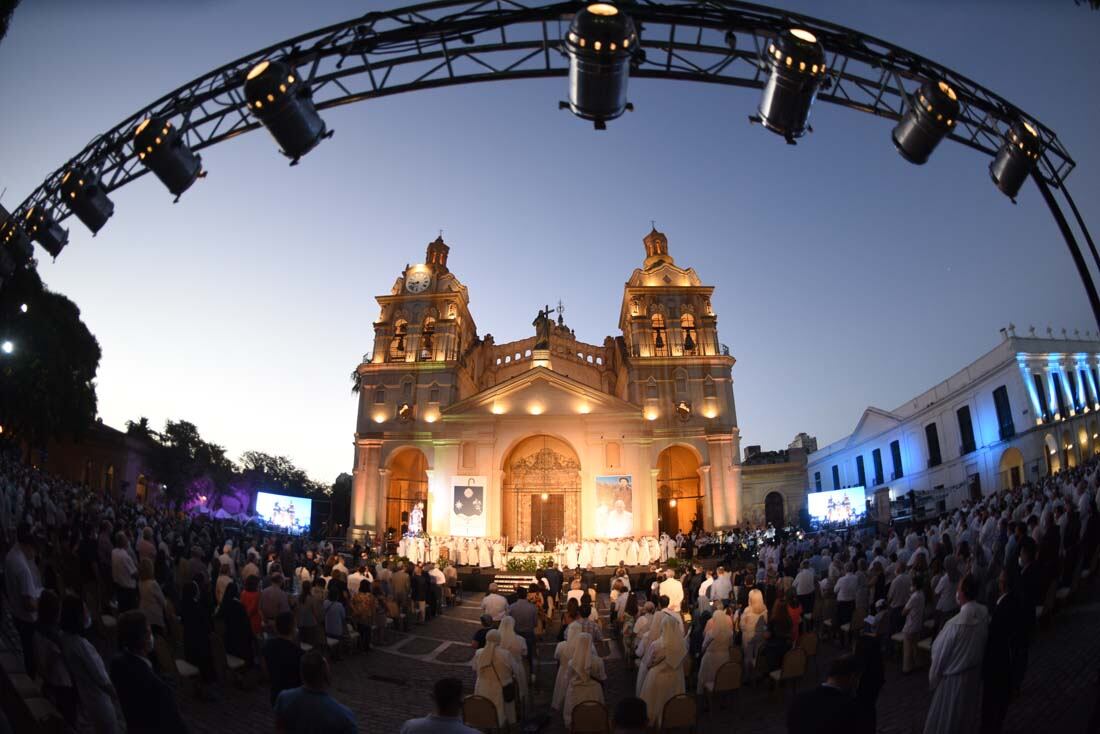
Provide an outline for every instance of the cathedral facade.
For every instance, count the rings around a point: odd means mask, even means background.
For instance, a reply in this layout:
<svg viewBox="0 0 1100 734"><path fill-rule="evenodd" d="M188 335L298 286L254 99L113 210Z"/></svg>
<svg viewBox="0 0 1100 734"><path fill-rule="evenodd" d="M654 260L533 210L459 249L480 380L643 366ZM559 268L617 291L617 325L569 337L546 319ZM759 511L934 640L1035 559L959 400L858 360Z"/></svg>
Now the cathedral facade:
<svg viewBox="0 0 1100 734"><path fill-rule="evenodd" d="M617 334L598 345L581 342L550 307L538 311L530 337L498 345L491 335L479 336L466 287L448 267L449 248L441 237L428 245L426 262L407 267L387 295L379 296L374 346L353 373L359 401L355 440L351 533L421 530L430 534L502 537L510 544L538 539L642 536L700 527L709 530L735 527L744 522L740 449L732 377L735 360L719 340L711 286L703 284L694 269L679 267L669 253L667 237L654 229L644 239L645 259L624 284Z"/></svg>

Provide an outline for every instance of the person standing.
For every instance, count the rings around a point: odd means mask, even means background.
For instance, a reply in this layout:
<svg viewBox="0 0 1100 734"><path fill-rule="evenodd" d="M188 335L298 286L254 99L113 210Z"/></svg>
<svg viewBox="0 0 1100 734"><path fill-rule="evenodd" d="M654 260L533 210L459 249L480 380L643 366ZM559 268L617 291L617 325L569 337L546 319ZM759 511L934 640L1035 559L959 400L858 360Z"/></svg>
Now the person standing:
<svg viewBox="0 0 1100 734"><path fill-rule="evenodd" d="M859 665L853 655L846 654L834 659L830 666L826 681L814 689L800 693L792 703L787 715L787 731L791 734L873 734L874 730L868 714L853 695Z"/></svg>
<svg viewBox="0 0 1100 734"><path fill-rule="evenodd" d="M117 631L120 652L110 663L110 678L119 699L119 703L130 734L186 734L187 728L180 714L173 691L154 671L148 658L152 645L152 635L144 614L139 610L131 610L119 615Z"/></svg>
<svg viewBox="0 0 1100 734"><path fill-rule="evenodd" d="M400 730L400 734L478 734L478 730L469 727L464 724L461 717L463 694L463 686L461 681L455 678L443 678L434 684L432 695L434 706L434 712L427 716L406 721Z"/></svg>
<svg viewBox="0 0 1100 734"><path fill-rule="evenodd" d="M136 562L128 546L128 540L124 531L118 531L114 538L114 547L111 553L111 568L119 613L138 608L139 603L138 592L138 571Z"/></svg>
<svg viewBox="0 0 1100 734"><path fill-rule="evenodd" d="M977 730L980 708L976 705L979 700L982 680L982 663L988 635L988 611L975 600L980 586L975 576L968 573L960 581L957 593L960 611L948 621L932 645L929 683L934 692L925 723L924 734L941 734L949 732L971 732Z"/></svg>
<svg viewBox="0 0 1100 734"><path fill-rule="evenodd" d="M275 624L277 636L267 641L264 645L262 653L268 674L270 689L270 702L273 707L279 695L283 691L301 686L300 666L303 653L299 644L294 637L294 618L291 612L283 612L276 617Z"/></svg>
<svg viewBox="0 0 1100 734"><path fill-rule="evenodd" d="M6 604L11 611L13 622L19 635L23 652L25 669L29 675L34 677L36 670L33 642L37 617L37 603L42 590L41 580L35 561L36 550L34 537L30 525L24 522L17 527L16 542L7 553L4 563L4 584Z"/></svg>
<svg viewBox="0 0 1100 734"><path fill-rule="evenodd" d="M885 681L882 647L878 634L879 616L869 615L864 620L863 630L856 643L855 654L859 669L859 681L856 690L856 697L863 707L870 719L871 731L876 731L877 713L877 699Z"/></svg>
<svg viewBox="0 0 1100 734"><path fill-rule="evenodd" d="M1014 659L1018 654L1021 637L1026 642L1022 617L1022 608L1016 595L1009 591L1007 571L1003 569L998 578L999 595L992 610L982 672L983 691L981 734L999 734L1002 730L1013 689L1013 674L1016 667Z"/></svg>
<svg viewBox="0 0 1100 734"><path fill-rule="evenodd" d="M904 621L902 630L903 638L903 654L902 673L910 673L915 666L915 656L916 646L923 628L925 605L925 599L923 579L919 576L914 578L913 590L903 609Z"/></svg>
<svg viewBox="0 0 1100 734"><path fill-rule="evenodd" d="M357 725L354 715L350 710L335 700L328 692L331 681L331 674L328 662L319 651L313 650L302 657L300 671L302 683L300 687L282 691L277 698L274 707L277 732L288 734L311 734L315 732L330 732L334 734L356 734Z"/></svg>

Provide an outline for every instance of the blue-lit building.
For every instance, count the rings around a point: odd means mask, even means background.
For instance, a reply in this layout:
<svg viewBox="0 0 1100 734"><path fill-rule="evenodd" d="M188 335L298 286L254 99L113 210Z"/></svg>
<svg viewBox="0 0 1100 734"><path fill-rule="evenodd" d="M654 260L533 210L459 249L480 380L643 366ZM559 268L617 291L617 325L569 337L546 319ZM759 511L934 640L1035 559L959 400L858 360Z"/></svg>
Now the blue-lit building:
<svg viewBox="0 0 1100 734"><path fill-rule="evenodd" d="M891 500L915 491L950 509L966 499L1016 485L1077 464L1100 449L1100 339L1062 338L1019 337L1009 328L1000 344L941 383L890 411L868 406L852 434L809 455L807 473L809 492L865 486L869 499L875 491L889 489Z"/></svg>

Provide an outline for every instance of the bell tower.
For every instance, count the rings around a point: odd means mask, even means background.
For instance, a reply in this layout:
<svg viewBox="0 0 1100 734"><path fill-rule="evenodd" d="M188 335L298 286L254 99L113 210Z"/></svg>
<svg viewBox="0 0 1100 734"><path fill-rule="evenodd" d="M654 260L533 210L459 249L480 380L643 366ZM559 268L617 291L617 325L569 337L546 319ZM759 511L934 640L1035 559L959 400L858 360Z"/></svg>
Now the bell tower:
<svg viewBox="0 0 1100 734"><path fill-rule="evenodd" d="M703 508L705 527L730 527L741 521L740 447L733 387L732 368L736 362L718 338L717 317L712 307L713 286L703 284L694 269L679 267L669 252L668 236L654 228L643 239L646 255L641 268L635 269L625 286L619 322L626 353L628 384L626 399L640 406L644 419L661 435L695 436L706 448L707 470L703 481L708 499Z"/></svg>
<svg viewBox="0 0 1100 734"><path fill-rule="evenodd" d="M426 264L432 267L438 276L448 272L447 261L450 247L444 243L441 232L440 237L428 244L426 256Z"/></svg>

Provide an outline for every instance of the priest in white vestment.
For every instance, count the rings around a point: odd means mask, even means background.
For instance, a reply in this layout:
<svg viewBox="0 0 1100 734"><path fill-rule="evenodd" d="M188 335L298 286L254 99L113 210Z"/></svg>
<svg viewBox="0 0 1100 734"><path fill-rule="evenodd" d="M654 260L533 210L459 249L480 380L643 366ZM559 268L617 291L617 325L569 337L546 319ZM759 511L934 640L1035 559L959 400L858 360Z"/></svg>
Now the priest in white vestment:
<svg viewBox="0 0 1100 734"><path fill-rule="evenodd" d="M962 734L977 731L981 708L979 704L982 685L982 662L987 640L989 615L985 607L974 601L980 587L974 576L967 575L960 581L957 598L961 606L959 612L946 623L932 645L929 680L933 693L924 728L925 734Z"/></svg>

